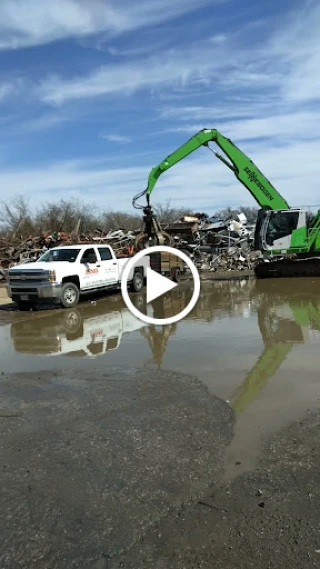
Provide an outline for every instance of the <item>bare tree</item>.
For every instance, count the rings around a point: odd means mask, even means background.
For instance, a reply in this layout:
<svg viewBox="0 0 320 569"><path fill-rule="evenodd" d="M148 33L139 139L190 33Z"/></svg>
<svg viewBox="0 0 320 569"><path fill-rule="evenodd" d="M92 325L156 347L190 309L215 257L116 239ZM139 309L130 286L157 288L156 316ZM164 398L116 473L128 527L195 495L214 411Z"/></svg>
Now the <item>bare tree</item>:
<svg viewBox="0 0 320 569"><path fill-rule="evenodd" d="M165 204L156 203L153 207L154 212L157 216L158 221L161 223L171 223L189 214L190 216L190 211L193 211L189 208L177 208L171 207L169 199Z"/></svg>
<svg viewBox="0 0 320 569"><path fill-rule="evenodd" d="M11 201L2 201L0 211L0 224L4 233L9 234L11 238L18 237L24 237L33 232L34 226L27 199L20 194Z"/></svg>
<svg viewBox="0 0 320 569"><path fill-rule="evenodd" d="M110 210L100 211L93 205L74 199L62 199L56 202L47 202L42 204L32 213L27 198L21 195L10 201L1 201L0 216L0 236L4 237L24 239L32 235L39 235L43 232L56 232L63 231L70 233L79 228L81 234L97 230L106 232L117 229L134 230L139 230L142 222L142 215ZM199 217L209 217L204 213L194 213L191 208L183 207L172 207L169 199L165 204L156 204L153 208L161 224L165 225L173 222L187 215L195 215ZM215 214L225 219L236 218L239 212L245 213L249 223L255 223L259 208L240 206L236 208L226 207Z"/></svg>
<svg viewBox="0 0 320 569"><path fill-rule="evenodd" d="M227 207L216 212L216 215L224 220L231 219L237 219L238 213L244 213L246 216L249 223L255 223L257 219L259 209L254 207L239 206L238 208Z"/></svg>
<svg viewBox="0 0 320 569"><path fill-rule="evenodd" d="M107 230L125 229L128 230L137 230L141 227L142 218L139 214L131 214L119 211L105 211L101 217L101 221L102 229Z"/></svg>
<svg viewBox="0 0 320 569"><path fill-rule="evenodd" d="M97 217L95 215L95 207L89 204L85 204L79 200L63 200L63 199L56 203L48 202L41 205L37 211L35 217L35 224L39 232L40 231L44 231L57 232L61 231L70 232L74 231L80 222L80 231L89 231L95 229L98 223Z"/></svg>

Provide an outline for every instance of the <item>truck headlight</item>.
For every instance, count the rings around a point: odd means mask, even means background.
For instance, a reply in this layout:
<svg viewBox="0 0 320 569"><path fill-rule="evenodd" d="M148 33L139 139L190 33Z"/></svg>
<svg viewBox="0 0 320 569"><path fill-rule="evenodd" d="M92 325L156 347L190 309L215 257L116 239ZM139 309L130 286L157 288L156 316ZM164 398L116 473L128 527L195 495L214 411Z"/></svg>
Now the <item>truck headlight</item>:
<svg viewBox="0 0 320 569"><path fill-rule="evenodd" d="M52 282L56 282L56 274L54 270L50 271L49 272L49 281Z"/></svg>

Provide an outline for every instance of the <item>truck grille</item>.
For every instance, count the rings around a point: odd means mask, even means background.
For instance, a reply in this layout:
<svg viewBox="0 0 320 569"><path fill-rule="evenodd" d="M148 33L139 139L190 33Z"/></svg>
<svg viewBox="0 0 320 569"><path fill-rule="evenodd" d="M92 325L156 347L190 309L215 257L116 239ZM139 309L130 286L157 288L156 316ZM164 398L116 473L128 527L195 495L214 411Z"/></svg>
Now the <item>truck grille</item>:
<svg viewBox="0 0 320 569"><path fill-rule="evenodd" d="M31 288L23 286L23 292L24 294L31 293L36 294L37 292L37 288ZM11 292L14 293L21 293L21 287L19 288L11 287Z"/></svg>
<svg viewBox="0 0 320 569"><path fill-rule="evenodd" d="M26 271L22 270L18 270L10 271L9 269L9 280L10 284L14 285L21 286L31 285L35 283L41 283L49 281L49 271L37 270L30 270Z"/></svg>

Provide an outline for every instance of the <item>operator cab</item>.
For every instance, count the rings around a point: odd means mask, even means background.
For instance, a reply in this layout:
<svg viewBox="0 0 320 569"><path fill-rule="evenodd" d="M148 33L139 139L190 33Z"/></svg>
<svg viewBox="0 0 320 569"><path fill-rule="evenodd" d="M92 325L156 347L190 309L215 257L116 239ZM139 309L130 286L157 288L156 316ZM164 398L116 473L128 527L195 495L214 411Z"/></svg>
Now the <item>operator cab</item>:
<svg viewBox="0 0 320 569"><path fill-rule="evenodd" d="M269 210L260 210L258 217L255 234L255 249L263 251L286 251L292 247L292 234L295 230L304 228L306 231L306 212L299 209L295 210L279 210L275 211Z"/></svg>

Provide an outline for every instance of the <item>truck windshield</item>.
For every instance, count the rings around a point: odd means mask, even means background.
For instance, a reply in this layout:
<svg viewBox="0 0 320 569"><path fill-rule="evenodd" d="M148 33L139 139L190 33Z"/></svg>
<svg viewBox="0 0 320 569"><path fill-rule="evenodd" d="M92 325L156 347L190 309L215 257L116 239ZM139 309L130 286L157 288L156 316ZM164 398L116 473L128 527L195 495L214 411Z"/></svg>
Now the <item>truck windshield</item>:
<svg viewBox="0 0 320 569"><path fill-rule="evenodd" d="M53 249L48 251L42 256L38 260L38 262L52 262L57 261L74 262L78 256L80 249L62 249Z"/></svg>

